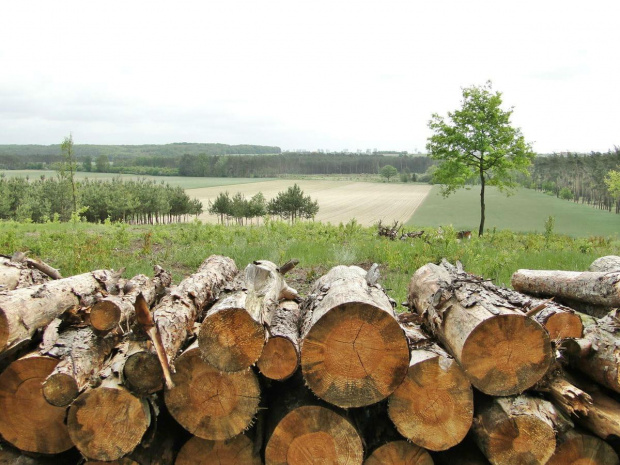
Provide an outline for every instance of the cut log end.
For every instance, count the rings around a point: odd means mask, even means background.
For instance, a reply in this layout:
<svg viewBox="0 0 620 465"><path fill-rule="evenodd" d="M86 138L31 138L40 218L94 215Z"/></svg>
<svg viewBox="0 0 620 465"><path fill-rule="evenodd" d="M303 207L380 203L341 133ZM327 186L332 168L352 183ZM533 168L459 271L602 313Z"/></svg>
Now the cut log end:
<svg viewBox="0 0 620 465"><path fill-rule="evenodd" d="M401 465L433 465L433 460L428 452L414 444L402 440L389 442L374 450L372 454L364 461L364 465L382 465L386 464Z"/></svg>
<svg viewBox="0 0 620 465"><path fill-rule="evenodd" d="M388 413L399 433L416 444L430 450L441 451L454 446L462 441L471 427L473 416L473 393L470 383L458 365L454 360L437 355L411 366L404 381L389 398Z"/></svg>
<svg viewBox="0 0 620 465"><path fill-rule="evenodd" d="M476 327L465 342L461 356L461 363L472 384L485 394L497 396L506 396L520 393L538 382L548 370L552 355L551 347L548 334L538 323L523 315L509 314L494 317L484 321Z"/></svg>
<svg viewBox="0 0 620 465"><path fill-rule="evenodd" d="M50 405L42 395L42 385L45 380L54 369L58 361L48 357L33 356L14 361L0 376L0 436L23 451L46 454L55 454L63 452L73 447L67 428L64 423L65 409Z"/></svg>
<svg viewBox="0 0 620 465"><path fill-rule="evenodd" d="M549 465L617 465L620 463L618 456L610 445L598 438L573 432L570 432L569 436L559 445L551 458L547 463Z"/></svg>
<svg viewBox="0 0 620 465"><path fill-rule="evenodd" d="M265 453L265 465L299 465L311 463L337 465L357 465L362 464L363 456L363 448L361 439L358 433L348 420L331 410L320 406L302 406L288 413L277 425L266 446Z"/></svg>
<svg viewBox="0 0 620 465"><path fill-rule="evenodd" d="M156 354L145 351L141 351L133 354L128 357L123 369L123 376L126 386L134 393L140 395L147 395L158 391L163 388L163 373L161 365Z"/></svg>
<svg viewBox="0 0 620 465"><path fill-rule="evenodd" d="M198 339L200 350L205 360L218 369L225 372L234 372L246 369L256 363L260 356L265 342L265 331L261 324L254 320L244 308L228 308L215 313L206 318L201 327Z"/></svg>
<svg viewBox="0 0 620 465"><path fill-rule="evenodd" d="M83 455L90 459L106 461L116 460L131 452L140 442L150 423L150 412L145 401L134 396L122 388L99 387L83 394L76 399L69 409L67 420L67 424L72 441Z"/></svg>
<svg viewBox="0 0 620 465"><path fill-rule="evenodd" d="M265 345L258 361L257 365L261 373L268 378L281 381L286 379L293 375L299 365L299 356L294 344L288 338L282 337L271 337Z"/></svg>
<svg viewBox="0 0 620 465"><path fill-rule="evenodd" d="M409 362L409 350L405 336L397 321L388 313L369 304L352 302L335 307L314 324L304 339L301 354L301 363L304 376L308 385L317 396L333 404L344 408L366 406L386 398L397 388L406 374Z"/></svg>
<svg viewBox="0 0 620 465"><path fill-rule="evenodd" d="M214 464L223 465L261 465L260 455L254 454L252 441L245 434L241 434L231 439L223 441L215 441L202 439L197 437L193 437L183 445L176 458L175 465L210 465Z"/></svg>
<svg viewBox="0 0 620 465"><path fill-rule="evenodd" d="M569 338L580 338L583 334L583 324L581 319L576 313L555 313L547 319L544 325L548 332L551 340L561 340Z"/></svg>
<svg viewBox="0 0 620 465"><path fill-rule="evenodd" d="M75 378L64 373L54 373L47 378L43 384L42 391L44 397L49 404L59 407L65 407L71 403L79 394L79 388Z"/></svg>
<svg viewBox="0 0 620 465"><path fill-rule="evenodd" d="M109 331L115 328L119 323L121 318L122 312L119 306L114 302L110 300L102 300L94 304L90 312L90 323L93 328L100 331Z"/></svg>
<svg viewBox="0 0 620 465"><path fill-rule="evenodd" d="M260 389L257 377L251 370L229 373L222 372L201 359L199 348L191 348L178 357L176 364L176 372L172 377L175 387L165 392L165 402L172 416L187 430L200 438L212 440L226 440L246 430L257 412L260 399Z"/></svg>

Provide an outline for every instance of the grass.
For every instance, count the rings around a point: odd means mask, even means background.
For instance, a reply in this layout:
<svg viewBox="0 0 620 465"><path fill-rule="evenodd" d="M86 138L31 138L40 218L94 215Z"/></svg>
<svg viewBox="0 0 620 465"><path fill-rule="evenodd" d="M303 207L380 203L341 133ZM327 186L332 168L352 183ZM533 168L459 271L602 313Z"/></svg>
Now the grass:
<svg viewBox="0 0 620 465"><path fill-rule="evenodd" d="M486 208L486 230L501 229L508 229L519 232L531 232L544 231L545 220L551 215L555 217L555 231L577 237L620 235L620 215L581 204L559 199L530 189L519 189L513 196L507 197L495 188L489 187L485 196ZM480 219L479 188L458 191L447 199L441 196L439 186L434 186L430 193L408 221L407 225L443 226L452 224L457 230L468 230L477 231Z"/></svg>
<svg viewBox="0 0 620 465"><path fill-rule="evenodd" d="M154 176L123 174L89 172L76 172L76 179L110 180L115 178L130 179L144 179L167 183L173 186L180 186L186 189L213 187L262 182L272 180L275 178L222 178L171 176ZM38 179L40 176L51 177L57 176L57 172L53 170L5 170L0 173L8 177L28 177L31 179Z"/></svg>
<svg viewBox="0 0 620 465"><path fill-rule="evenodd" d="M445 227L441 236L431 227L422 239L391 241L376 236L376 228L363 228L353 220L345 225L335 226L314 222L300 223L290 226L284 223L268 221L266 225L250 227L211 225L198 222L177 225L135 226L125 224L49 223L40 225L0 222L0 254L11 254L15 251L28 251L30 257L38 257L58 268L66 276L103 268L125 269L124 277L142 273L153 276L152 266L158 264L172 272L176 283L196 270L200 263L211 254L229 255L240 268L257 259L267 259L280 264L291 258L300 259L300 265L287 279L305 295L312 281L335 265L360 265L366 268L375 261L381 265L382 282L399 304L406 299L408 282L416 269L429 262L437 263L444 257L451 261L462 260L466 270L490 279L499 284L509 284L511 274L519 268L584 270L600 255L620 254L620 240L616 238L574 238L558 235L527 234L502 231L458 242L453 228Z"/></svg>

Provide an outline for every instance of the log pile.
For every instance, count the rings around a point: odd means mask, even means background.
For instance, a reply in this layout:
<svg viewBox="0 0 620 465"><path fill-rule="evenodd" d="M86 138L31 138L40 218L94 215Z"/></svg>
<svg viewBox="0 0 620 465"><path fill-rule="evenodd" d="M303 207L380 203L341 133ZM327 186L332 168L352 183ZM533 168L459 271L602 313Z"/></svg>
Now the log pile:
<svg viewBox="0 0 620 465"><path fill-rule="evenodd" d="M367 464L619 464L620 416L619 274L614 259L599 260L590 272L574 274L520 270L513 277L514 290L499 287L446 261L420 267L410 280L406 313L396 314L394 302L380 285L377 264L367 271L357 266L337 266L314 282L304 298L286 283L286 274L297 264L296 260L280 266L265 260L255 261L239 271L231 259L213 254L192 274L173 287L170 274L156 265L152 279L142 274L125 281L120 271L100 270L66 278L32 280L32 268L6 258L0 262L0 276L12 276L0 293L0 463L135 464ZM577 312L572 301L597 306L597 317Z"/></svg>

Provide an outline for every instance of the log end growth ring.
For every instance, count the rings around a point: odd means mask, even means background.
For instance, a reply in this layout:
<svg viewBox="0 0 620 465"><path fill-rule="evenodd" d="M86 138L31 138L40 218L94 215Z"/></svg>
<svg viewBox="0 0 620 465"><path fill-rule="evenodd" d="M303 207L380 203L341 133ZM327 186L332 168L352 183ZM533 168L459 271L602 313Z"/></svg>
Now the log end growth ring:
<svg viewBox="0 0 620 465"><path fill-rule="evenodd" d="M433 459L427 451L416 445L403 440L389 442L374 450L372 454L365 460L364 465L404 464L407 465L433 465Z"/></svg>
<svg viewBox="0 0 620 465"><path fill-rule="evenodd" d="M618 456L610 445L599 438L587 435L576 434L560 444L551 458L547 463L549 465L598 465L602 464L615 465L620 464Z"/></svg>
<svg viewBox="0 0 620 465"><path fill-rule="evenodd" d="M238 465L261 465L261 461L260 456L253 453L253 443L246 435L240 434L231 439L223 441L215 441L202 439L194 436L184 444L176 458L175 465L210 465L215 464Z"/></svg>
<svg viewBox="0 0 620 465"><path fill-rule="evenodd" d="M121 317L121 310L118 305L111 301L107 300L101 300L93 305L90 314L90 323L93 328L100 331L108 331L114 329L120 321Z"/></svg>
<svg viewBox="0 0 620 465"><path fill-rule="evenodd" d="M278 336L269 338L263 349L261 355L257 363L257 365L262 374L268 378L281 381L286 379L293 375L299 364L299 355L293 343L288 338Z"/></svg>
<svg viewBox="0 0 620 465"><path fill-rule="evenodd" d="M330 310L313 325L304 339L301 354L301 363L304 377L308 385L317 396L335 405L346 408L370 405L388 397L402 381L406 374L409 363L409 350L405 336L398 322L387 312L365 303L345 303Z"/></svg>
<svg viewBox="0 0 620 465"><path fill-rule="evenodd" d="M71 403L79 394L79 388L75 379L67 374L63 373L55 373L46 379L42 386L42 393L49 404L59 407L65 407Z"/></svg>
<svg viewBox="0 0 620 465"><path fill-rule="evenodd" d="M581 318L575 313L567 313L556 313L549 317L545 323L545 327L549 334L550 340L561 340L569 338L581 338L583 335L583 324Z"/></svg>
<svg viewBox="0 0 620 465"><path fill-rule="evenodd" d="M225 372L234 372L244 370L256 363L260 356L265 344L265 331L262 325L252 318L246 310L241 308L229 308L217 312L207 317L202 324L198 338L200 350L204 359L215 368Z"/></svg>
<svg viewBox="0 0 620 465"><path fill-rule="evenodd" d="M138 395L147 395L158 391L163 388L163 370L156 354L148 351L140 351L133 354L128 357L123 368L123 377L125 381L125 385L134 393Z"/></svg>
<svg viewBox="0 0 620 465"><path fill-rule="evenodd" d="M473 385L486 394L496 396L507 396L521 393L539 381L549 368L552 352L548 333L541 325L524 315L508 314L487 319L477 326L471 333L465 342L461 356L461 365Z"/></svg>

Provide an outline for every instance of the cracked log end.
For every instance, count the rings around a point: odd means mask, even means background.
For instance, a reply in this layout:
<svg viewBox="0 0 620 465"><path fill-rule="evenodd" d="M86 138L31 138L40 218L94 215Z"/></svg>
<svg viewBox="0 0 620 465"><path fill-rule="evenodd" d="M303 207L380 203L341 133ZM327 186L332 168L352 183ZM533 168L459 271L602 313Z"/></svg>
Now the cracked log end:
<svg viewBox="0 0 620 465"><path fill-rule="evenodd" d="M257 365L261 373L268 378L281 381L286 379L293 375L299 365L299 355L295 346L291 340L285 337L276 336L270 338L265 345L258 361Z"/></svg>
<svg viewBox="0 0 620 465"><path fill-rule="evenodd" d="M409 351L407 341L403 331L394 317L385 311L365 303L350 302L339 305L333 308L315 323L304 338L301 354L301 364L304 377L311 390L319 397L335 405L346 408L370 405L388 397L399 385L405 377L409 363Z"/></svg>
<svg viewBox="0 0 620 465"><path fill-rule="evenodd" d="M574 431L569 431L564 437L560 437L561 442L553 455L547 463L549 465L618 465L620 462L618 456L610 445L598 438L591 436L578 433Z"/></svg>
<svg viewBox="0 0 620 465"><path fill-rule="evenodd" d="M163 370L156 354L149 351L140 351L128 356L123 369L123 377L126 385L130 391L138 395L147 395L158 391L163 388Z"/></svg>
<svg viewBox="0 0 620 465"><path fill-rule="evenodd" d="M422 448L416 445L403 440L389 442L374 450L366 460L363 465L403 464L410 465L433 465L433 460L428 452Z"/></svg>
<svg viewBox="0 0 620 465"><path fill-rule="evenodd" d="M70 437L80 452L89 459L105 461L117 460L134 450L140 442L150 423L150 412L147 403L142 399L136 397L122 387L100 387L86 392L79 396L73 403L68 411L67 422Z"/></svg>
<svg viewBox="0 0 620 465"><path fill-rule="evenodd" d="M58 361L50 357L28 356L12 363L0 376L0 434L6 440L19 449L30 452L48 454L55 454L66 451L73 446L66 427L64 423L65 409L50 405L42 395L42 384L46 378L54 369Z"/></svg>
<svg viewBox="0 0 620 465"><path fill-rule="evenodd" d="M399 433L416 444L432 451L442 451L454 446L462 441L471 427L473 416L473 393L471 385L455 360L434 354L420 362L412 362L404 381L389 398L388 413ZM429 354L433 353L425 351L416 351Z"/></svg>
<svg viewBox="0 0 620 465"><path fill-rule="evenodd" d="M327 408L319 406L302 406L291 411L278 423L266 446L265 453L265 465L282 465L289 464L300 465L310 463L338 465L361 465L363 460L363 450L362 441L358 433L348 420L337 413Z"/></svg>
<svg viewBox="0 0 620 465"><path fill-rule="evenodd" d="M109 331L115 328L121 320L122 312L119 306L114 302L110 300L101 300L93 305L90 312L90 323L92 327L100 331Z"/></svg>
<svg viewBox="0 0 620 465"><path fill-rule="evenodd" d="M214 464L225 465L261 465L261 461L260 456L253 453L253 443L246 435L241 434L229 440L221 441L206 440L197 437L193 437L185 443L179 452L175 461L175 465L210 465Z"/></svg>
<svg viewBox="0 0 620 465"><path fill-rule="evenodd" d="M265 344L265 332L263 326L258 322L243 308L227 308L206 317L201 326L198 338L200 350L204 359L219 370L226 372L234 372L247 369L258 361Z"/></svg>
<svg viewBox="0 0 620 465"><path fill-rule="evenodd" d="M196 346L192 346L178 357L175 364L176 372L172 376L175 387L165 392L165 403L170 413L186 430L203 439L216 440L225 440L237 435L248 428L258 410L260 398L260 389L257 377L251 369L233 373L224 373L201 359L200 351Z"/></svg>
<svg viewBox="0 0 620 465"><path fill-rule="evenodd" d="M524 315L510 314L495 316L480 323L469 335L464 344L460 359L462 367L474 386L486 394L496 396L505 396L518 394L532 386L542 378L549 368L552 352L548 333L536 322Z"/></svg>
<svg viewBox="0 0 620 465"><path fill-rule="evenodd" d="M71 403L79 394L79 388L75 379L75 378L64 373L54 373L45 380L42 386L42 392L45 399L52 405L59 407L65 407Z"/></svg>

